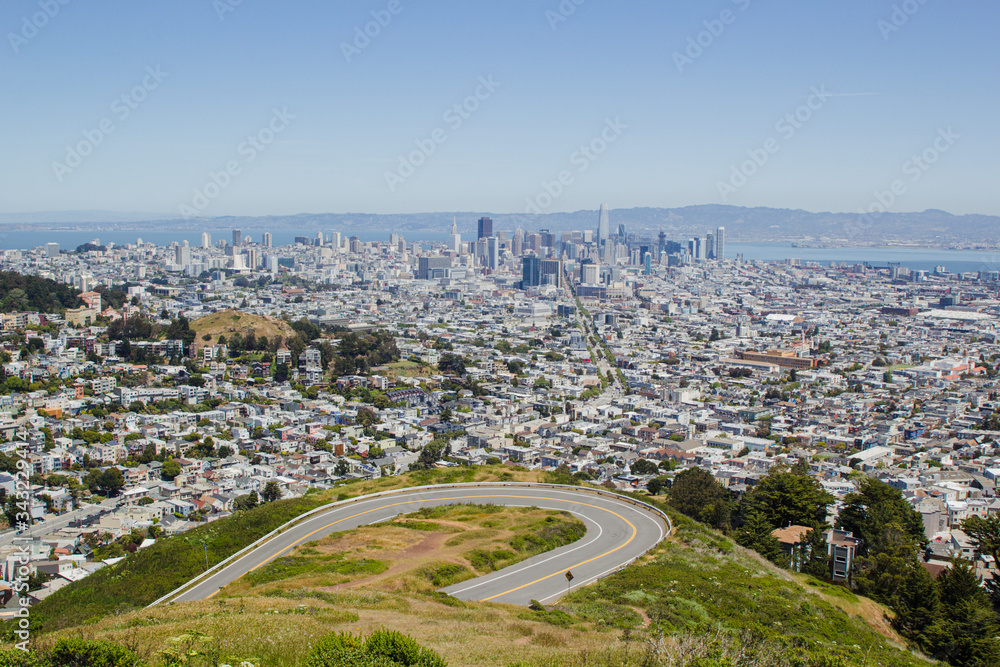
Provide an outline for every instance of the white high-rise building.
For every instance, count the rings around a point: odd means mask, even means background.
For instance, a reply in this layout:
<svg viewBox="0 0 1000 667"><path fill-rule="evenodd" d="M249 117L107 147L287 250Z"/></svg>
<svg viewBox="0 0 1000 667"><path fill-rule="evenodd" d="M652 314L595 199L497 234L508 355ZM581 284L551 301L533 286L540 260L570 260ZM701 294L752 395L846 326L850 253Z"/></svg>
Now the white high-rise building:
<svg viewBox="0 0 1000 667"><path fill-rule="evenodd" d="M268 248L272 247L272 234L269 232L263 232L262 237L262 242L263 246Z"/></svg>
<svg viewBox="0 0 1000 667"><path fill-rule="evenodd" d="M453 216L453 223L449 240L449 249L454 252L459 253L461 252L461 236L458 232L457 227L457 220Z"/></svg>
<svg viewBox="0 0 1000 667"><path fill-rule="evenodd" d="M48 242L45 246L46 257L51 258L58 257L60 249L59 243L53 242Z"/></svg>
<svg viewBox="0 0 1000 667"><path fill-rule="evenodd" d="M332 232L330 237L331 239L331 246L335 252L339 252L342 246L341 232Z"/></svg>
<svg viewBox="0 0 1000 667"><path fill-rule="evenodd" d="M715 236L715 260L721 260L725 259L725 228L721 226L717 228Z"/></svg>
<svg viewBox="0 0 1000 667"><path fill-rule="evenodd" d="M201 249L209 249L212 243L211 236L208 232L202 232L201 237Z"/></svg>

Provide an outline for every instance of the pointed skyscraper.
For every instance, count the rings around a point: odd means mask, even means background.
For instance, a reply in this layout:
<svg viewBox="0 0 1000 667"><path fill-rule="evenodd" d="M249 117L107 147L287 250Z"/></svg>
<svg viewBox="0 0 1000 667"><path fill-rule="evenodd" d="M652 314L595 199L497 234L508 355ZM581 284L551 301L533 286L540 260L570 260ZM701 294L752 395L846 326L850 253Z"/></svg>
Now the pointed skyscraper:
<svg viewBox="0 0 1000 667"><path fill-rule="evenodd" d="M597 231L597 244L602 261L605 255L605 248L610 236L610 224L607 203L602 203L600 207L598 228Z"/></svg>
<svg viewBox="0 0 1000 667"><path fill-rule="evenodd" d="M457 217L453 216L453 224L451 229L450 242L449 241L450 250L457 253L461 253L461 237L457 229Z"/></svg>

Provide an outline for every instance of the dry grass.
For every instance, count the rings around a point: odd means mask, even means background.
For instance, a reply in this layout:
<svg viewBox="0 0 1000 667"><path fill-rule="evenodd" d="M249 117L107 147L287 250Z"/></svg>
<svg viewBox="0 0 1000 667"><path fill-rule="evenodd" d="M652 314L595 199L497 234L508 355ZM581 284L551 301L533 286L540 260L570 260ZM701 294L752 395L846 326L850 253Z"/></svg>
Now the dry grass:
<svg viewBox="0 0 1000 667"><path fill-rule="evenodd" d="M303 545L284 557L263 567L256 575L266 583L255 585L254 576L242 578L223 589L221 595L233 597L272 594L276 591L308 590L317 589L327 592L356 588L390 592L430 593L444 585L481 575L520 561L535 553L515 550L512 541L537 533L542 528L573 525L583 530L583 523L568 513L534 508L503 508L496 506L453 505L432 508L383 523L334 534ZM331 558L341 559L334 564L377 562L380 566L374 574L359 569L357 573L331 572L327 565ZM499 552L510 555L490 565L481 554ZM287 576L290 566L294 567L294 574Z"/></svg>
<svg viewBox="0 0 1000 667"><path fill-rule="evenodd" d="M270 317L244 313L231 309L211 314L197 319L189 324L196 333L196 342L200 345L210 345L215 343L220 335L225 335L227 339L231 337L233 333L239 332L245 337L252 331L257 338L264 336L270 339L280 335L287 338L294 336L295 332L286 322ZM202 337L207 334L211 336L211 340L205 342Z"/></svg>

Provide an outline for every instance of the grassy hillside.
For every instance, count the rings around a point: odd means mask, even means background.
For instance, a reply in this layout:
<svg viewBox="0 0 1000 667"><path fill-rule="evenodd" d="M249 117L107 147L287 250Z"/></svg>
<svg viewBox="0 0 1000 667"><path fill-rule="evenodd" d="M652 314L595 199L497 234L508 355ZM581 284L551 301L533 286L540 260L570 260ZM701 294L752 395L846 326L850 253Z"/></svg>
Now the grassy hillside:
<svg viewBox="0 0 1000 667"><path fill-rule="evenodd" d="M67 309L81 306L82 302L77 296L78 291L71 286L48 279L14 272L2 271L0 275L0 312L35 311L46 313L62 313Z"/></svg>
<svg viewBox="0 0 1000 667"><path fill-rule="evenodd" d="M426 582L417 587L413 570L392 578L391 544L401 530L451 539L462 533L421 530L433 521L446 528L456 523L454 517L433 519L411 517L400 520L417 524L408 528L386 525L333 536L328 544L305 547L321 553L334 544L346 549L338 564L376 554L385 567L380 575L363 572L347 575L347 584L338 584L340 572L288 571L290 578L231 587L211 601L170 605L109 616L87 627L87 636L123 643L151 660L176 637L205 635L205 649L231 665L244 658L257 665L298 666L314 642L331 631L368 633L379 628L399 629L441 655L453 666L682 667L771 667L926 666L933 664L907 652L882 619L886 610L840 588L778 570L721 535L681 517L675 517L676 534L640 562L596 584L577 591L554 607L539 611L511 605L463 602L433 592ZM71 637L76 629L56 634ZM471 522L481 527L482 517Z"/></svg>
<svg viewBox="0 0 1000 667"><path fill-rule="evenodd" d="M298 499L278 501L196 528L181 535L161 539L152 547L142 550L111 567L105 568L86 578L68 585L32 608L32 619L37 631L44 632L75 626L112 613L120 613L144 607L204 571L206 545L210 565L216 564L293 518L324 504L374 492L425 484L483 481L535 481L540 475L526 471L511 471L500 466L446 469L416 472L390 478L346 485L334 492L314 493Z"/></svg>
<svg viewBox="0 0 1000 667"><path fill-rule="evenodd" d="M843 588L776 568L717 532L671 512L676 532L639 562L542 610L490 603L467 603L433 592L437 586L505 564L503 558L491 563L497 552L511 551L514 537L539 533L537 522L548 518L539 512L466 508L430 510L375 526L337 534L307 545L243 582L236 582L210 601L161 606L153 609L109 609L87 626L87 636L124 643L157 664L156 652L177 644L170 639L203 632L206 646L224 663L250 658L257 665L296 666L318 639L333 630L367 633L379 628L400 629L443 656L452 665L670 667L751 666L841 667L871 665L919 667L934 664L908 651L887 622L886 609ZM545 479L545 474L496 467L431 471L339 488L341 497L392 487L441 482ZM80 633L77 628L42 636L43 642ZM120 589L107 592L107 599L121 601L127 594ZM57 613L76 614L68 599ZM128 587L137 569L122 573ZM107 585L118 586L113 576L92 590Z"/></svg>
<svg viewBox="0 0 1000 667"><path fill-rule="evenodd" d="M190 327L196 332L196 341L200 344L214 344L222 334L228 339L235 333L239 332L244 338L252 331L257 338L263 336L271 340L278 335L287 339L295 335L295 331L284 321L270 317L244 313L231 309L211 314L197 319L190 323ZM205 334L211 337L209 341L204 341Z"/></svg>

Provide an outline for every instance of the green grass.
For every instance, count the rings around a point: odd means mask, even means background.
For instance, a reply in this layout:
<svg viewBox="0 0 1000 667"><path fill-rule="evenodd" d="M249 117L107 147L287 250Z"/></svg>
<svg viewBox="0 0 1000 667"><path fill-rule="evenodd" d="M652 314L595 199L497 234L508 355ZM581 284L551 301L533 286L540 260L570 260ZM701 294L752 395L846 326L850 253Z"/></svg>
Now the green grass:
<svg viewBox="0 0 1000 667"><path fill-rule="evenodd" d="M388 567L384 562L370 559L347 559L340 553L321 555L315 555L302 550L297 556L286 556L273 560L264 567L247 574L246 577L252 586L276 581L304 574L332 574L350 576L379 574L385 571Z"/></svg>
<svg viewBox="0 0 1000 667"><path fill-rule="evenodd" d="M577 617L617 627L638 627L639 616L625 612L640 610L668 635L709 635L721 632L736 641L744 641L745 632L753 633L755 643L779 652L787 664L804 666L881 664L886 667L925 666L931 663L894 646L861 618L850 615L792 579L780 575L774 568L734 545L728 538L675 512L670 512L675 529L672 539L658 547L644 563L631 566L592 585L575 591L560 603L560 608ZM849 602L859 601L856 595L840 587L810 579L810 587Z"/></svg>
<svg viewBox="0 0 1000 667"><path fill-rule="evenodd" d="M153 546L139 551L113 566L104 568L85 578L61 589L33 607L31 617L36 632L45 632L82 624L113 613L120 613L144 607L183 584L206 569L206 545L210 565L218 563L290 520L310 510L328 503L331 499L321 494L310 494L301 498L272 502L221 520L200 526L180 535L159 539Z"/></svg>

